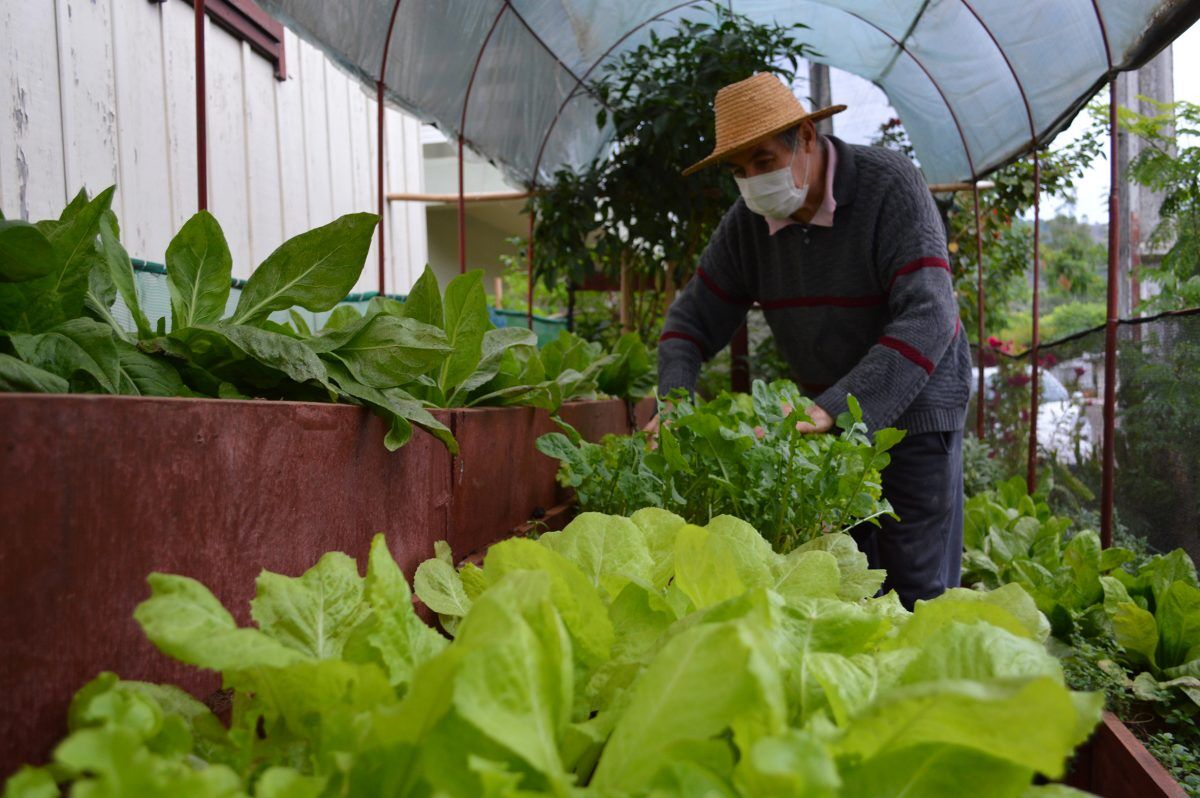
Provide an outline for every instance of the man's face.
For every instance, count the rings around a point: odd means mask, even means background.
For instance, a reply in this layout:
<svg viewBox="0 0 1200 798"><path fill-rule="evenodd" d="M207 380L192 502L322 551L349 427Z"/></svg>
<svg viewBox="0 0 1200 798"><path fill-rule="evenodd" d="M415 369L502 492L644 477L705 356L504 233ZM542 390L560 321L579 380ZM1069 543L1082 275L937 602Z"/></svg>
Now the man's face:
<svg viewBox="0 0 1200 798"><path fill-rule="evenodd" d="M725 162L726 171L736 178L748 178L785 168L791 163L794 174L800 174L797 167L803 168L805 158L810 157L808 144L811 137L803 124L797 135L795 158L790 148L777 135L749 149L731 156Z"/></svg>

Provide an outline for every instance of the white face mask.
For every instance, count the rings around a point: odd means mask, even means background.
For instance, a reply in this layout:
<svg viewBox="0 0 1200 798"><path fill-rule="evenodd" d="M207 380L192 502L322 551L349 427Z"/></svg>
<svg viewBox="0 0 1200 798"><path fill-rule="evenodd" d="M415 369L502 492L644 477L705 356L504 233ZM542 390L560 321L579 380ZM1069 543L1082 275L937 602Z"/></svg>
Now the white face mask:
<svg viewBox="0 0 1200 798"><path fill-rule="evenodd" d="M740 192L748 208L753 212L766 217L782 220L791 216L804 204L808 193L809 158L805 160L803 185L797 189L791 170L791 164L795 154L794 147L788 166L774 171L747 178L734 177Z"/></svg>

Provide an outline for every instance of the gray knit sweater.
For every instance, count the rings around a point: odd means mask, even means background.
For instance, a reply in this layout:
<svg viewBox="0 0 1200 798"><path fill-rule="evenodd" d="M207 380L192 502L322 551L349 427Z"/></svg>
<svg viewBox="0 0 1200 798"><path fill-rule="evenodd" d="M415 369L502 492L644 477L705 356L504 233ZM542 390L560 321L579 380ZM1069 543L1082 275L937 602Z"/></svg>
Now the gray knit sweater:
<svg viewBox="0 0 1200 798"><path fill-rule="evenodd" d="M947 259L945 230L926 184L916 167L901 154L881 148L850 145L830 136L838 154L833 186L836 209L832 228L792 224L770 237L764 219L750 211L740 199L727 212L701 257L697 273L671 306L659 347L659 390L664 395L676 387L693 390L701 364L727 345L753 303L760 305L795 381L834 419L847 409L847 394L857 397L871 430L894 425L913 433L962 429L968 401L971 367L969 347L960 322Z"/></svg>

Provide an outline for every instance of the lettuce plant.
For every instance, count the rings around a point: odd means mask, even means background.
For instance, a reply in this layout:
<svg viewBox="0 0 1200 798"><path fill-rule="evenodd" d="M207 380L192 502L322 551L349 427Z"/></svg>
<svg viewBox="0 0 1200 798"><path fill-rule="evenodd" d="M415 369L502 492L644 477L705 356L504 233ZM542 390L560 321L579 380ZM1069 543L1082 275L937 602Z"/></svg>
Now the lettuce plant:
<svg viewBox="0 0 1200 798"><path fill-rule="evenodd" d="M964 581L988 590L1015 583L1025 589L1051 623L1055 638L1068 647L1080 640L1103 651L1115 651L1118 662L1129 671L1128 685L1137 699L1181 708L1189 716L1200 712L1200 589L1195 566L1183 549L1137 562L1134 552L1119 547L1101 548L1099 537L1092 529L1069 534L1070 520L1052 515L1046 503L1027 494L1023 478L1015 477L991 491L970 498L965 509Z"/></svg>
<svg viewBox="0 0 1200 798"><path fill-rule="evenodd" d="M23 769L9 781L6 796L52 796L65 787L75 794L169 796L606 796L977 796L1022 798L1075 794L1062 787L1031 787L1036 773L1053 779L1099 719L1101 696L1068 691L1058 661L1043 648L1049 626L1026 593L1015 585L987 593L958 589L906 612L893 594L872 599L881 581L846 535L827 535L781 556L748 524L725 515L699 527L661 509L643 509L629 517L583 514L562 532L494 544L480 566L456 567L446 545L417 571L414 589L454 636L449 641L416 618L408 586L379 535L372 545L365 579L347 556L331 552L300 578L263 572L250 610L256 626L241 628L203 585L185 577L155 574L135 617L160 651L191 665L221 672L234 697L228 725L180 690L102 676L82 689L70 706L70 732L47 767Z"/></svg>
<svg viewBox="0 0 1200 798"><path fill-rule="evenodd" d="M563 485L574 488L582 510L622 514L644 506L664 507L698 524L723 513L746 519L782 552L826 532L838 531L891 514L890 504L881 497L880 472L891 461L888 452L905 434L889 427L869 436L858 404L851 396L850 409L837 420L840 433L812 436L797 431L796 422L807 419L806 408L812 404L792 383L783 379L769 384L755 380L752 395L724 393L710 402L696 403L681 395L663 412L661 430L653 442L646 435L608 436L599 445L587 442L565 424L563 433L551 433L538 440L538 450L561 461L559 479Z"/></svg>

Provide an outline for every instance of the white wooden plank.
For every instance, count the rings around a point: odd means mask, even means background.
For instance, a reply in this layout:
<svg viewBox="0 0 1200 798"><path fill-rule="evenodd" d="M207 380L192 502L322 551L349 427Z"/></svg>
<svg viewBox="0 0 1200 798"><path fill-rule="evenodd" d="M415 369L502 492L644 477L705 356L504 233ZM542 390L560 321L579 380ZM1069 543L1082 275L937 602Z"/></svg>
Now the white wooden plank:
<svg viewBox="0 0 1200 798"><path fill-rule="evenodd" d="M237 40L208 21L206 34L208 157L208 189L210 210L221 224L233 258L234 277L247 278L252 270L248 219L247 174L241 45Z"/></svg>
<svg viewBox="0 0 1200 798"><path fill-rule="evenodd" d="M123 0L111 0L111 10L120 170L117 195L122 201L121 236L126 249L135 257L162 263L172 232L170 180L165 178L170 168L169 139L162 45L160 7L156 4L131 4Z"/></svg>
<svg viewBox="0 0 1200 798"><path fill-rule="evenodd" d="M276 80L274 70L269 62L251 50L249 44L243 42L241 46L244 98L244 116L249 207L248 225L251 253L251 268L255 267L283 242L283 220L280 202L281 180L277 151L278 142L274 84Z"/></svg>
<svg viewBox="0 0 1200 798"><path fill-rule="evenodd" d="M427 208L423 203L407 203L407 228L409 244L408 253L408 267L411 281L415 282L428 262L428 241ZM404 115L404 138L403 153L405 161L405 191L420 193L425 191L424 176L424 161L422 147L420 140L420 123L417 119Z"/></svg>
<svg viewBox="0 0 1200 798"><path fill-rule="evenodd" d="M407 293L414 281L409 262L408 206L408 202L388 202L386 215L388 240L387 246L388 268L391 279L390 289L396 293ZM390 193L407 190L405 176L405 117L394 109L389 108L386 113L385 150L385 190Z"/></svg>
<svg viewBox="0 0 1200 798"><path fill-rule="evenodd" d="M325 57L310 45L300 41L300 71L305 157L308 165L307 176L307 192L309 200L309 226L314 227L326 224L334 218L330 170L329 141L325 92Z"/></svg>
<svg viewBox="0 0 1200 798"><path fill-rule="evenodd" d="M331 173L332 215L335 217L355 211L354 180L350 150L353 145L348 114L348 79L332 63L325 59L325 98L327 109L326 117L329 139L329 154Z"/></svg>
<svg viewBox="0 0 1200 798"><path fill-rule="evenodd" d="M285 239L293 237L311 228L309 209L309 194L307 187L309 160L306 156L304 140L304 118L302 104L302 90L296 71L299 60L298 39L291 30L285 28L286 61L289 73L287 81L275 81L275 100L277 120L277 150L276 157L281 178L279 198Z"/></svg>
<svg viewBox="0 0 1200 798"><path fill-rule="evenodd" d="M171 222L170 227L173 233L198 210L195 97L194 17L192 7L182 2L159 3L162 38L164 83L167 88L165 109L169 134L168 143L168 170Z"/></svg>
<svg viewBox="0 0 1200 798"><path fill-rule="evenodd" d="M9 218L35 220L58 216L66 202L57 47L56 8L51 2L0 3L0 87L9 97L8 111L0 116L0 207Z"/></svg>
<svg viewBox="0 0 1200 798"><path fill-rule="evenodd" d="M369 103L364 90L361 85L339 71L339 75L346 81L347 95L347 117L350 133L347 144L347 152L350 157L352 191L351 206L347 212L376 212L375 185L376 166L373 141L375 134L376 120L369 106L374 106L373 100ZM372 241L359 282L359 291L379 290L378 247L378 235Z"/></svg>
<svg viewBox="0 0 1200 798"><path fill-rule="evenodd" d="M63 132L65 137L68 182L73 181L79 185L67 185L70 194L84 186L92 196L118 182L119 175L114 64L109 3L90 0L59 0L60 47L67 57L59 62L67 68L61 86L64 107L69 110L64 116ZM124 218L124 204L119 198L113 205L119 217Z"/></svg>

